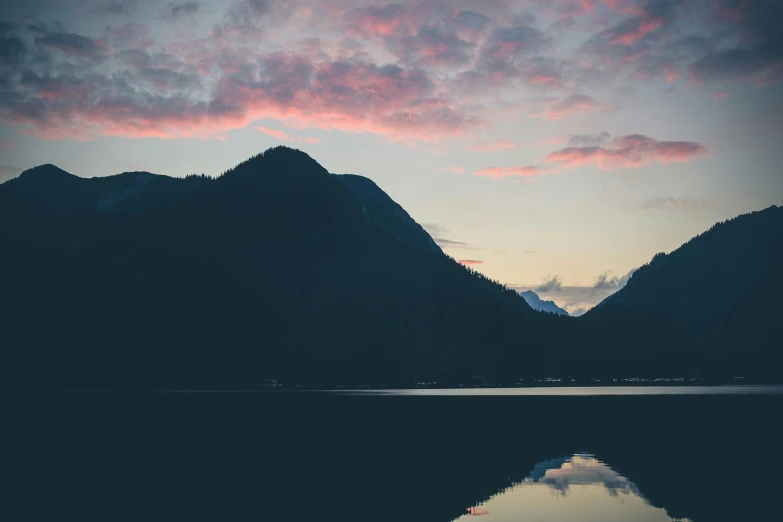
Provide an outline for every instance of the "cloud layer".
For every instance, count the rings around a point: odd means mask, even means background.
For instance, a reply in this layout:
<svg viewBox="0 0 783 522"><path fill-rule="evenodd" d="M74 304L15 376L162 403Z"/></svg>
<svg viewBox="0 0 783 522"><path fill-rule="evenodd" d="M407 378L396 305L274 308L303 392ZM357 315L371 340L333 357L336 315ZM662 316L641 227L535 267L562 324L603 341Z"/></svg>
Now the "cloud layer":
<svg viewBox="0 0 783 522"><path fill-rule="evenodd" d="M615 105L596 97L591 89L610 86L627 89L630 81L674 83L681 78L718 85L716 93L725 92L723 81L745 81L762 88L783 80L783 40L777 24L783 9L777 1L586 0L530 3L524 11L514 2L477 3L465 1L411 0L394 3L369 1L364 6L343 0L319 3L296 0L237 0L228 4L191 0L154 4L140 0L103 0L91 10L97 32L83 33L39 13L41 21L30 22L12 7L3 8L0 29L0 123L20 126L23 131L51 139L115 136L130 138L214 137L265 120L279 120L292 127L374 133L392 140L427 142L468 134L491 123L487 114L508 104L531 107L527 114L556 121L617 110ZM681 161L704 151L692 142L647 142L639 144L560 151L551 159L568 164L593 163L605 166L636 166L654 161ZM470 146L476 153L502 150L510 144L502 140Z"/></svg>

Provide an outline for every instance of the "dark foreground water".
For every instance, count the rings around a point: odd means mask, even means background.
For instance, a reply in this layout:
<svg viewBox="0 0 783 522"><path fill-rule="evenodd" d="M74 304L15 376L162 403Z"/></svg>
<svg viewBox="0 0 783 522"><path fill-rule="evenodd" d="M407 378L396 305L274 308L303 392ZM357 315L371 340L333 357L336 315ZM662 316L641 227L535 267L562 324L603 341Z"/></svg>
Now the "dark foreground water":
<svg viewBox="0 0 783 522"><path fill-rule="evenodd" d="M778 389L731 389L726 393L682 393L619 395L556 390L530 392L526 395L502 395L490 390L454 396L419 390L395 394L291 392L233 393L120 393L0 394L3 487L0 491L0 520L140 520L439 522L479 520L489 522L635 521L648 522L686 520L699 522L781 520L783 397Z"/></svg>

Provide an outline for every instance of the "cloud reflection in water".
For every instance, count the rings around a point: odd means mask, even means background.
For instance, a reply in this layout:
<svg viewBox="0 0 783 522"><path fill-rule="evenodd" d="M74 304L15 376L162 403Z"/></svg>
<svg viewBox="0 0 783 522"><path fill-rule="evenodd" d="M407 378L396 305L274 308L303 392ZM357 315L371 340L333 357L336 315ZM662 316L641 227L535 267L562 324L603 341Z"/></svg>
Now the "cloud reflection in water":
<svg viewBox="0 0 783 522"><path fill-rule="evenodd" d="M692 522L687 519L672 519L664 509L650 505L636 485L593 456L586 454L575 454L571 456L544 461L535 466L525 479L493 497L480 505L468 508L467 513L454 522L466 522L476 514L487 515L481 519L487 522L507 522L523 520L535 520L539 522L552 522L566 520L585 522L618 522L632 520L639 522Z"/></svg>

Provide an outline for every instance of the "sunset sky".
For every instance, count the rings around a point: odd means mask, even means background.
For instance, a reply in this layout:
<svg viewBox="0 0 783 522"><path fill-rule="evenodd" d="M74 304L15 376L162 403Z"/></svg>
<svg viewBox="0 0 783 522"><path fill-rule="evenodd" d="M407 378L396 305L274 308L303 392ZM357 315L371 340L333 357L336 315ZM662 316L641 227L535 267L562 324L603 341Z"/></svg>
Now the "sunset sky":
<svg viewBox="0 0 783 522"><path fill-rule="evenodd" d="M783 202L783 8L781 0L583 0L362 2L338 0L190 0L29 0L2 3L0 10L0 182L45 162L82 176L102 176L136 169L176 176L196 173L215 175L278 143L302 149L333 173L354 173L370 177L432 234L448 254L513 287L532 288L578 315L623 284L625 276L660 251L670 251L718 221Z"/></svg>

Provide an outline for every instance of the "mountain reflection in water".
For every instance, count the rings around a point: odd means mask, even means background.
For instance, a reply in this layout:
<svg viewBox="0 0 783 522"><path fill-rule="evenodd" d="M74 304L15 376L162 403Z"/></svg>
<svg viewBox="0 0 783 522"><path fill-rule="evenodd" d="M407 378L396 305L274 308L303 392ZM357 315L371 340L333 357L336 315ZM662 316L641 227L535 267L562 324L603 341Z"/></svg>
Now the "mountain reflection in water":
<svg viewBox="0 0 783 522"><path fill-rule="evenodd" d="M593 456L586 454L576 454L570 457L548 460L537 464L526 478L494 496L487 501L467 509L467 513L455 520L461 522L469 522L473 516L485 516L481 522L510 522L522 519L543 522L569 520L578 520L584 522L605 522L631 520L639 522L690 522L684 518L672 519L664 509L652 506L639 490L636 485Z"/></svg>
<svg viewBox="0 0 783 522"><path fill-rule="evenodd" d="M1 495L0 521L107 520L194 520L284 522L443 522L455 521L510 522L672 522L677 519L697 522L780 521L780 484L783 395L523 396L363 396L322 393L130 393L0 394L2 474L10 479Z"/></svg>

